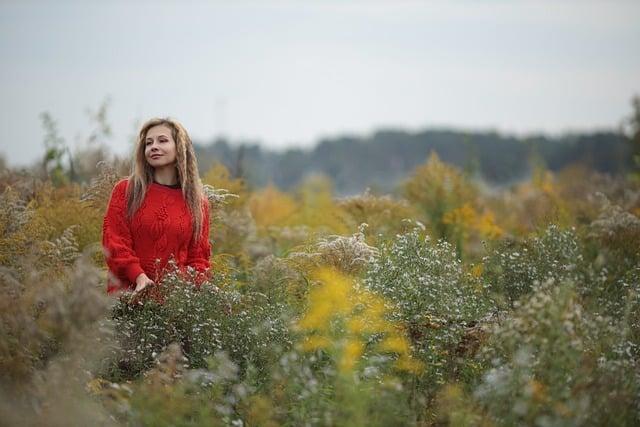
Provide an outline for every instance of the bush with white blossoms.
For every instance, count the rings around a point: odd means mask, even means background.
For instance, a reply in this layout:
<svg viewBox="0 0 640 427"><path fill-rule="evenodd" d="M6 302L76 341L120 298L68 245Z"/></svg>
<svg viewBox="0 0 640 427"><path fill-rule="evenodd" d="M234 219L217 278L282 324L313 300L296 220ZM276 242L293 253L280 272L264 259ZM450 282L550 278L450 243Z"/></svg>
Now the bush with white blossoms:
<svg viewBox="0 0 640 427"><path fill-rule="evenodd" d="M122 347L121 353L116 357L118 366L111 376L129 378L153 366L153 358L173 342L179 343L191 368L205 367L208 359L217 351L225 351L241 368L250 363L259 368L269 364L273 351L285 349L291 345L288 333L288 320L283 305L277 301L271 301L263 294L250 292L242 294L230 286L206 282L196 287L189 278L175 272L166 275L148 299L131 305L129 295L124 295L113 309L113 316Z"/></svg>
<svg viewBox="0 0 640 427"><path fill-rule="evenodd" d="M496 328L481 355L492 365L476 388L473 395L496 424L503 425L531 425L552 426L575 425L633 425L640 420L638 410L640 403L640 364L637 345L629 340L629 325L626 320L594 316L584 310L574 284L570 282L556 283L551 279L541 284L536 284L531 295L516 303L516 311Z"/></svg>
<svg viewBox="0 0 640 427"><path fill-rule="evenodd" d="M602 205L600 215L587 227L587 242L592 253L594 268L592 284L583 291L592 301L594 311L613 316L624 316L628 309L632 314L640 311L640 243L640 218L612 203L605 197L600 195Z"/></svg>
<svg viewBox="0 0 640 427"><path fill-rule="evenodd" d="M484 259L484 277L490 285L492 291L506 299L508 303L512 304L521 297L531 292L534 282L542 283L550 278L558 280L571 279L580 284L584 279L584 262L582 245L575 229L562 230L557 225L551 225L538 236L534 236L519 242L504 242L489 256Z"/></svg>
<svg viewBox="0 0 640 427"><path fill-rule="evenodd" d="M447 371L455 368L455 360L452 356L458 348L467 329L475 325L489 313L493 306L482 283L470 274L465 272L453 246L445 241L434 242L423 235L421 228L416 228L404 234L397 235L395 240L381 247L379 257L372 263L365 276L364 285L369 290L382 296L394 306L390 314L392 319L402 322L408 329L415 346L416 355L425 362L427 374L437 383L444 383Z"/></svg>

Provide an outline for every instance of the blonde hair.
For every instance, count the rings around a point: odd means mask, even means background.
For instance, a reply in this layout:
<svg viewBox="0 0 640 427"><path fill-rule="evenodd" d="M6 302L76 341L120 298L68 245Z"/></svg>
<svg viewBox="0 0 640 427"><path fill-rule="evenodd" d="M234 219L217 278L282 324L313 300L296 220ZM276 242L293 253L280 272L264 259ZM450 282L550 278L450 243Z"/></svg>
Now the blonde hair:
<svg viewBox="0 0 640 427"><path fill-rule="evenodd" d="M171 118L152 118L143 124L140 130L136 146L132 168L132 172L128 180L127 195L127 213L130 220L140 207L144 199L147 190L153 181L153 168L147 161L145 155L145 141L147 133L151 128L160 125L165 125L171 129L176 146L176 165L178 180L186 203L192 218L192 237L195 241L200 237L203 227L203 205L205 201L203 187L199 176L197 162L192 142L185 128L177 121Z"/></svg>

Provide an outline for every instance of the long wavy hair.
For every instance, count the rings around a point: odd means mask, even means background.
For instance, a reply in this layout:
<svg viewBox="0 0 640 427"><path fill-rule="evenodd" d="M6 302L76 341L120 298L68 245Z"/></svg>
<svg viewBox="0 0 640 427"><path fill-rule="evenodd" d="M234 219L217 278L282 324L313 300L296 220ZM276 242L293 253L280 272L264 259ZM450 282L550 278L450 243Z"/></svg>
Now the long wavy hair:
<svg viewBox="0 0 640 427"><path fill-rule="evenodd" d="M176 146L176 165L178 181L192 218L192 239L197 239L201 235L203 227L203 205L205 201L203 187L199 176L197 162L192 142L185 128L177 121L171 118L152 118L143 124L140 130L136 146L131 175L128 179L127 196L127 213L130 221L142 204L147 190L153 181L154 169L147 161L145 155L145 142L148 130L155 126L165 125L171 129Z"/></svg>

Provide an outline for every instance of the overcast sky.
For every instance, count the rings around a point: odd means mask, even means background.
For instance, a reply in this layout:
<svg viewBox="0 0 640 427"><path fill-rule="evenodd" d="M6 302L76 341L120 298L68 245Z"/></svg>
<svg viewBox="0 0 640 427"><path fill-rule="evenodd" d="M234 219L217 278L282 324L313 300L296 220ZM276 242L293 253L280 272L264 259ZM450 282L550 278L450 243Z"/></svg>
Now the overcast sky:
<svg viewBox="0 0 640 427"><path fill-rule="evenodd" d="M183 123L195 141L207 142L220 134L235 140L257 140L270 147L310 146L323 136L370 133L379 128L399 127L414 131L438 125L476 130L493 129L507 133L558 132L613 128L631 111L630 98L640 92L640 0L432 1L208 1L0 1L0 118L3 132L0 151L11 164L27 164L43 154L43 131L38 114L47 110L58 122L61 133L73 149L89 132L87 109L97 109L104 99L110 98L109 118L114 135L106 141L116 153L127 153L139 122L153 116L173 116Z"/></svg>

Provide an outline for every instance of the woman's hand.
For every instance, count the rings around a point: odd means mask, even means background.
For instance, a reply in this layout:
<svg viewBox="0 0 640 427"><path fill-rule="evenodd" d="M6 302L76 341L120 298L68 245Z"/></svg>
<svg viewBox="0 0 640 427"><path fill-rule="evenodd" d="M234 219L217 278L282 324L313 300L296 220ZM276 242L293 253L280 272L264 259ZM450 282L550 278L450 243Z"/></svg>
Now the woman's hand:
<svg viewBox="0 0 640 427"><path fill-rule="evenodd" d="M145 273L141 273L136 279L136 287L131 296L131 303L137 303L140 299L151 287L155 285L155 284Z"/></svg>

